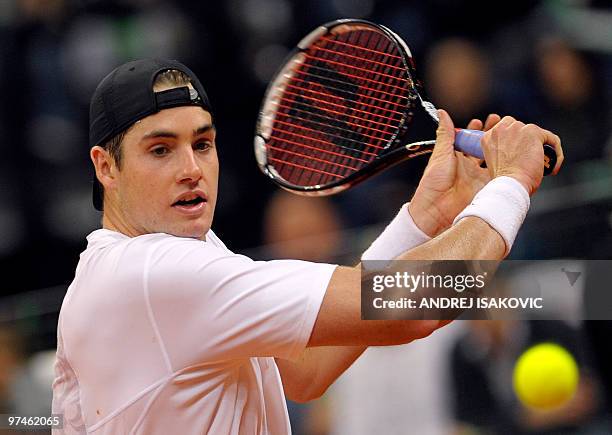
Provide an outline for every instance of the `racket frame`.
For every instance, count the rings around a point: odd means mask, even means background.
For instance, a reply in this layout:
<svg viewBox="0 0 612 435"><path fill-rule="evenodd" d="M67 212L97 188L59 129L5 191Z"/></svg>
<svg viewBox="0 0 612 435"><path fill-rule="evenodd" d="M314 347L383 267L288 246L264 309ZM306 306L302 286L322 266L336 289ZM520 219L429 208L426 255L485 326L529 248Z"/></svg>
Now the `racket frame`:
<svg viewBox="0 0 612 435"><path fill-rule="evenodd" d="M348 189L398 163L432 152L436 140L425 140L406 144L403 139L412 120L415 115L414 110L419 108L430 117L436 126L439 122L437 111L433 104L423 99L421 86L416 80L415 70L411 62L412 54L404 40L385 26L361 19L340 19L321 25L305 36L287 56L266 90L257 123L254 144L256 160L262 172L283 188L297 194L308 196L326 196L335 194ZM304 62L304 54L321 36L359 30L360 25L363 29L380 31L397 46L412 90L413 98L419 101L414 104L406 104L402 118L395 132L384 147L384 151L363 167L340 179L323 185L299 186L285 180L267 160L267 143L270 139L274 121L275 108L285 90L285 85L293 75L295 63Z"/></svg>

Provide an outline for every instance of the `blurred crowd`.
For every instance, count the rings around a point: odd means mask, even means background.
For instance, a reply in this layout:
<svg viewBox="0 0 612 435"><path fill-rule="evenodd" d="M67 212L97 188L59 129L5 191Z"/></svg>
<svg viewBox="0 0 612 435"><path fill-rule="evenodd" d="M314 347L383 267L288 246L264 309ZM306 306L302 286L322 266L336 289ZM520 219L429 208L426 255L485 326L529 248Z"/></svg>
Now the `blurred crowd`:
<svg viewBox="0 0 612 435"><path fill-rule="evenodd" d="M59 305L85 243L85 235L100 225L100 216L91 205L91 176L87 132L89 98L100 79L121 62L142 57L178 58L196 72L210 96L217 128L221 171L219 201L213 227L231 249L260 259L287 258L352 263L413 192L420 175L417 164L408 170L401 165L338 197L312 200L281 193L258 171L251 147L258 106L269 80L296 41L316 26L340 17L362 18L387 25L408 42L431 102L449 111L458 127L492 112L539 124L561 136L567 160L560 176L545 181L513 250L512 258L529 259L566 258L609 259L612 252L612 8L607 0L506 1L502 6L488 1L412 0L234 0L211 2L147 0L0 0L0 168L0 269L5 279L0 291L0 412L43 412L49 401L48 385ZM522 414L503 381L492 382L485 368L491 364L500 374L537 328L528 323L511 329L523 331L520 340L509 333L508 325L456 324L433 339L395 349L370 349L329 394L312 406L290 405L296 434L369 433L381 426L380 433L502 433L490 424L497 414L513 408L513 433L540 433L575 426L591 417L591 433L597 433L598 416L605 414L605 394L598 390L597 356L585 356L585 375L583 407L551 418ZM554 328L560 339L583 335L579 324ZM482 391L467 391L461 378L481 376ZM580 353L589 354L589 338L570 340ZM457 406L465 396L476 409ZM476 342L481 354L469 352Z"/></svg>

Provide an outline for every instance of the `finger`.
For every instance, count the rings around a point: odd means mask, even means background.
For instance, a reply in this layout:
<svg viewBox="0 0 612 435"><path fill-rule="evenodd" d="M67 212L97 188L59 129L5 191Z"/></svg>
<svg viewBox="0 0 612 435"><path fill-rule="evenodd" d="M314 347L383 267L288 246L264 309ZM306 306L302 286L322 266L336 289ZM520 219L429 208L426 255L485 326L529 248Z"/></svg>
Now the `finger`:
<svg viewBox="0 0 612 435"><path fill-rule="evenodd" d="M484 131L486 131L490 129L494 126L499 122L500 122L501 118L498 114L489 114L485 122L484 127Z"/></svg>
<svg viewBox="0 0 612 435"><path fill-rule="evenodd" d="M475 164L479 166L479 168L484 161L484 159L481 159L477 157L471 156L468 155L467 158Z"/></svg>
<svg viewBox="0 0 612 435"><path fill-rule="evenodd" d="M472 172L478 172L482 171L486 172L486 169L481 168L481 164L485 161L469 155L467 155L457 151L456 154L457 158L458 166L463 168Z"/></svg>
<svg viewBox="0 0 612 435"><path fill-rule="evenodd" d="M504 116L496 125L501 126L499 127L503 126L507 127L518 121L513 117L511 116Z"/></svg>
<svg viewBox="0 0 612 435"><path fill-rule="evenodd" d="M523 128L538 139L538 140L542 145L547 144L553 147L557 156L557 161L553 169L552 174L555 175L559 172L561 166L564 159L563 151L561 145L560 137L550 131L542 128L534 124L526 124Z"/></svg>
<svg viewBox="0 0 612 435"><path fill-rule="evenodd" d="M555 150L557 153L557 161L552 173L553 175L557 175L560 170L564 160L564 155L563 150L561 144L560 137L559 139L559 143L558 147L556 146L555 145Z"/></svg>
<svg viewBox="0 0 612 435"><path fill-rule="evenodd" d="M460 179L463 179L463 183L469 185L474 189L474 193L485 185L491 179L488 171L486 168L482 168L478 165L473 163L469 157L461 156L464 158L458 159L458 164L457 166Z"/></svg>
<svg viewBox="0 0 612 435"><path fill-rule="evenodd" d="M467 129L478 130L482 130L483 126L483 122L478 119L473 119L468 123L467 128Z"/></svg>
<svg viewBox="0 0 612 435"><path fill-rule="evenodd" d="M432 155L432 159L439 156L452 155L454 150L454 144L455 132L452 120L446 111L438 109L439 123L436 133L436 141Z"/></svg>
<svg viewBox="0 0 612 435"><path fill-rule="evenodd" d="M561 143L561 140L559 136L546 129L540 129L542 133L541 139L542 139L544 144L547 144L553 146L557 155L557 161L555 167L553 168L552 175L556 175L559 171L561 167L564 160L564 155Z"/></svg>

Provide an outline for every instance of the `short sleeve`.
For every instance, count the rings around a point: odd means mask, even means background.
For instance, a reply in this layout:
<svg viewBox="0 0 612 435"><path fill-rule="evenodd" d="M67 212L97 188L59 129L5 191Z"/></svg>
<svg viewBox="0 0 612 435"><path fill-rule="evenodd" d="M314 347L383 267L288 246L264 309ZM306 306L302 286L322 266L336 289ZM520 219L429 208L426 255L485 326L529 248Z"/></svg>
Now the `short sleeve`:
<svg viewBox="0 0 612 435"><path fill-rule="evenodd" d="M194 364L240 358L265 356L295 359L307 345L331 276L336 266L293 260L256 261L201 241L172 237L152 245L145 262L144 288L154 326L171 365L174 370Z"/></svg>

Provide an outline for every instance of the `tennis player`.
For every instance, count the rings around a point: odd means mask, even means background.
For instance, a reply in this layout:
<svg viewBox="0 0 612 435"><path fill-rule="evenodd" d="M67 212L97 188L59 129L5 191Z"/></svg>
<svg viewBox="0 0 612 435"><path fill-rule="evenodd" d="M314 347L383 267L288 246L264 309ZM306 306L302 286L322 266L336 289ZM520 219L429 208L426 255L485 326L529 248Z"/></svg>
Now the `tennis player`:
<svg viewBox="0 0 612 435"><path fill-rule="evenodd" d="M230 251L211 229L217 196L218 166L213 111L201 83L189 68L175 61L145 59L121 65L102 80L92 97L90 115L90 154L95 170L93 205L103 211L102 228L90 234L60 312L53 411L64 415L64 428L55 433L134 434L287 434L291 431L284 398L305 402L318 397L370 345L398 345L428 336L445 323L437 321L360 321L360 268L291 260L255 261ZM549 131L508 118L489 117L484 143L488 170L453 150L454 124L443 110L435 150L411 204L404 207L364 255L363 259L501 259L507 254L529 207L529 199L542 180L543 143L555 144L560 152L559 139ZM483 128L482 123L474 121L471 128Z"/></svg>

